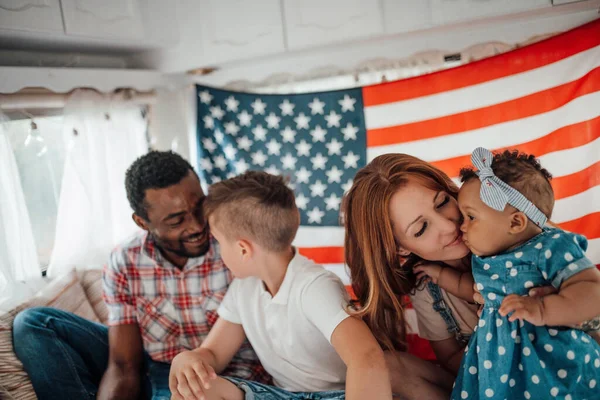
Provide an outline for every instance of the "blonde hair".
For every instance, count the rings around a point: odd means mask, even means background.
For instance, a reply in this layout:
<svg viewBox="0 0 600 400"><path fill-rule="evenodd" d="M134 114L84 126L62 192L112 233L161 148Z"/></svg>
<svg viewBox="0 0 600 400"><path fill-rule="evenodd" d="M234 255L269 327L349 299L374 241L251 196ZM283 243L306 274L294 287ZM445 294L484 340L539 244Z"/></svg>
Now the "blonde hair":
<svg viewBox="0 0 600 400"><path fill-rule="evenodd" d="M456 198L459 189L447 175L427 162L406 154L385 154L376 158L358 172L350 190L344 199L343 207L345 231L345 258L351 273L352 286L360 307L355 314L364 318L374 335L385 349L405 350L405 324L401 296L409 294L414 288L416 283L412 268L420 259L413 255L402 260L398 253L398 244L394 237L389 207L391 197L410 181L419 183L428 188L438 191L442 190Z"/></svg>
<svg viewBox="0 0 600 400"><path fill-rule="evenodd" d="M264 172L250 171L236 177L210 185L204 207L206 218L213 215L224 235L231 238L245 237L255 241L267 250L275 252L285 251L291 244L298 230L300 219L293 192L289 189L281 176L275 176Z"/></svg>

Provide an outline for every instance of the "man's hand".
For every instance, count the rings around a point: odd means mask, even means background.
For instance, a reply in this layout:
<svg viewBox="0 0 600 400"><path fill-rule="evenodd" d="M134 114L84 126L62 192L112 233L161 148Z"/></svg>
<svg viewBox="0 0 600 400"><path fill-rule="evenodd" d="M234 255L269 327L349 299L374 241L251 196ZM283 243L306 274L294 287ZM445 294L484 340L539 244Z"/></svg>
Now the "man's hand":
<svg viewBox="0 0 600 400"><path fill-rule="evenodd" d="M202 357L202 355L192 351L184 351L176 356L173 360L170 371L169 380L169 386L174 400L205 400L205 390L211 388L211 381L216 380L217 376L215 370Z"/></svg>
<svg viewBox="0 0 600 400"><path fill-rule="evenodd" d="M423 283L427 283L431 280L434 284L438 284L439 278L441 274L444 267L437 264L421 264L413 268L413 271L416 273L417 281L421 281L421 278Z"/></svg>
<svg viewBox="0 0 600 400"><path fill-rule="evenodd" d="M544 318L544 311L543 298L535 297L520 296L515 294L512 294L505 297L499 310L500 315L506 316L512 313L509 318L510 323L516 320L524 320L534 325L539 326L545 325Z"/></svg>

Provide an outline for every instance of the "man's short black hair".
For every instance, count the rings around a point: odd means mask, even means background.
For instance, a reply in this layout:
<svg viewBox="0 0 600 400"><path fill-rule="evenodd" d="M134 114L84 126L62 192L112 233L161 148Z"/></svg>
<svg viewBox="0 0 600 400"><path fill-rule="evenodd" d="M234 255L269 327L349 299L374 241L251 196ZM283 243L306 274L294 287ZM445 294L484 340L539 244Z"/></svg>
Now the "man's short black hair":
<svg viewBox="0 0 600 400"><path fill-rule="evenodd" d="M190 163L177 154L171 151L152 151L136 159L126 172L125 182L127 197L131 207L136 214L148 221L148 216L145 201L145 192L149 189L162 189L177 184L188 175L190 170L195 173Z"/></svg>

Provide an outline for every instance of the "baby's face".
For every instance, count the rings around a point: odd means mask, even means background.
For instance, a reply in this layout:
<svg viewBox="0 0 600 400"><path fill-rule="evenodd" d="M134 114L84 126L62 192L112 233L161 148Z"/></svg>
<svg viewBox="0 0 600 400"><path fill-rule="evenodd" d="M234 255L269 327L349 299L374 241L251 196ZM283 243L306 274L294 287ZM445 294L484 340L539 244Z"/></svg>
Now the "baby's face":
<svg viewBox="0 0 600 400"><path fill-rule="evenodd" d="M480 197L480 190L481 184L478 179L471 179L462 186L459 192L458 199L458 204L464 220L461 226L464 241L474 255L483 256L491 256L500 253L511 246L513 238L509 235L510 225L510 212L507 210L501 211L497 211L484 204Z"/></svg>

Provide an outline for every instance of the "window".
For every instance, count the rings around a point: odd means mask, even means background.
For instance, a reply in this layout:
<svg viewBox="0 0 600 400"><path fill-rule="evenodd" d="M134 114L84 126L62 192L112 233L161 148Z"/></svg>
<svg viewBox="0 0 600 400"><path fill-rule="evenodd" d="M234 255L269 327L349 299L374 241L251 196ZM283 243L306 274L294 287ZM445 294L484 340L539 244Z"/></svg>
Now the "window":
<svg viewBox="0 0 600 400"><path fill-rule="evenodd" d="M16 116L20 113L13 113L11 121L5 122L5 131L9 139L15 158L36 245L41 269L45 270L49 262L54 243L57 213L66 153L66 145L62 137L63 115L49 116L41 116L33 119Z"/></svg>

